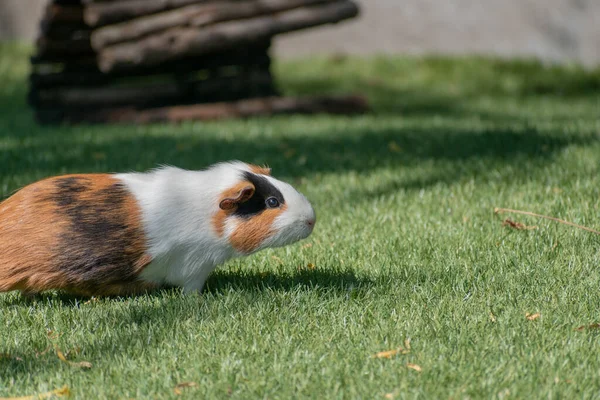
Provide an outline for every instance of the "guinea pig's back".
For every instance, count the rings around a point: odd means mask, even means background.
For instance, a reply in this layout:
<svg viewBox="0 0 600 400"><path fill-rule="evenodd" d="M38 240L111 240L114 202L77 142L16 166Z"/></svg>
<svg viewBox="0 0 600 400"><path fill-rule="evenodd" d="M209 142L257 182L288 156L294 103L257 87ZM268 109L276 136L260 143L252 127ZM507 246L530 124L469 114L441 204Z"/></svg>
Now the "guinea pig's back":
<svg viewBox="0 0 600 400"><path fill-rule="evenodd" d="M0 204L0 291L19 290L26 292L39 292L50 289L63 289L74 293L121 294L144 290L151 286L139 281L138 274L151 260L146 255L146 241L141 222L140 211L136 201L122 182L109 174L59 176L43 180L25 187Z"/></svg>

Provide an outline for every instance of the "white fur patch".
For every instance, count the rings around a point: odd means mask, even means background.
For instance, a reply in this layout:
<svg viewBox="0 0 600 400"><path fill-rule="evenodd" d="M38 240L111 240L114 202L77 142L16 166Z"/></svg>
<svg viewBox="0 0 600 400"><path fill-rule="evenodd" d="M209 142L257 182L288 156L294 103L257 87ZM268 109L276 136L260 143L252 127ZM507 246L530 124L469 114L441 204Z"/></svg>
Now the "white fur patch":
<svg viewBox="0 0 600 400"><path fill-rule="evenodd" d="M225 223L223 236L219 237L214 230L211 222L213 217L219 210L218 206L220 194L242 181L242 171L249 171L248 165L241 162L217 164L206 170L200 171L189 171L171 167L167 167L145 173L129 173L116 175L132 192L141 207L143 224L148 240L148 253L153 260L144 270L141 275L142 279L159 284L165 283L184 287L188 291L201 289L209 274L220 264L233 257L240 255L232 247L228 239L235 230L237 224L234 219L228 218ZM263 175L282 192L288 208L274 221L275 235L267 239L260 248L285 245L304 238L310 234L312 228L307 226L306 221L315 218L314 211L308 200L288 184Z"/></svg>

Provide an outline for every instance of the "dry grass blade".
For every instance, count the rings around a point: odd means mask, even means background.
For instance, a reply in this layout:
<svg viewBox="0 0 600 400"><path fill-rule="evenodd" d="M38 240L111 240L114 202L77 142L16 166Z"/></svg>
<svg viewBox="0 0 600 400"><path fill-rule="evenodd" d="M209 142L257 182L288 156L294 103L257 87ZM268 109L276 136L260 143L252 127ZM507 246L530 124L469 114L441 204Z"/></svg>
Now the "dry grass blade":
<svg viewBox="0 0 600 400"><path fill-rule="evenodd" d="M579 331L590 330L600 329L600 323L594 323L592 324L579 326L579 327L575 329L575 331Z"/></svg>
<svg viewBox="0 0 600 400"><path fill-rule="evenodd" d="M184 392L180 389L197 387L199 385L198 384L194 382L183 382L178 384L177 384L174 389L174 393L177 395L180 395Z"/></svg>
<svg viewBox="0 0 600 400"><path fill-rule="evenodd" d="M91 303L98 302L98 298L96 297L91 297L91 298L83 303L86 305L91 304Z"/></svg>
<svg viewBox="0 0 600 400"><path fill-rule="evenodd" d="M47 333L47 335L48 339L53 340L57 340L61 335L61 334L52 330L48 330Z"/></svg>
<svg viewBox="0 0 600 400"><path fill-rule="evenodd" d="M387 358L389 359L396 355L401 354L406 354L410 353L410 348L405 349L401 347L398 348L393 350L379 352L373 355L372 358Z"/></svg>
<svg viewBox="0 0 600 400"><path fill-rule="evenodd" d="M411 363L408 363L407 366L407 368L412 369L418 372L422 372L422 368L419 365Z"/></svg>
<svg viewBox="0 0 600 400"><path fill-rule="evenodd" d="M394 141L390 141L392 142L389 142L388 147L391 152L398 153L402 152L402 148Z"/></svg>
<svg viewBox="0 0 600 400"><path fill-rule="evenodd" d="M93 368L91 363L86 361L76 362L69 361L61 350L55 345L55 350L58 358L62 361L72 366L87 369Z"/></svg>
<svg viewBox="0 0 600 400"><path fill-rule="evenodd" d="M530 226L517 222L513 221L509 219L504 220L502 226L508 226L515 229L520 230L533 230L539 228L536 226Z"/></svg>
<svg viewBox="0 0 600 400"><path fill-rule="evenodd" d="M596 234L600 235L600 232L593 229L554 217L538 214L526 211L517 210L502 208L495 208L494 211L495 214L506 213L513 213L523 215L531 216L551 220L563 224L587 231Z"/></svg>
<svg viewBox="0 0 600 400"><path fill-rule="evenodd" d="M12 354L6 353L0 353L0 359L13 360L18 361L22 361L24 360L20 357L11 355Z"/></svg>
<svg viewBox="0 0 600 400"><path fill-rule="evenodd" d="M19 397L4 398L0 398L0 400L32 400L45 399L53 397L57 397L70 396L70 390L67 385L62 388L47 392L34 395Z"/></svg>
<svg viewBox="0 0 600 400"><path fill-rule="evenodd" d="M36 358L44 355L52 349L52 345L49 345L47 348L40 352L36 352Z"/></svg>
<svg viewBox="0 0 600 400"><path fill-rule="evenodd" d="M373 358L391 358L401 352L401 351L400 347L399 349L391 350L387 351L379 352L374 355L373 354Z"/></svg>
<svg viewBox="0 0 600 400"><path fill-rule="evenodd" d="M530 321L536 320L541 317L541 314L539 313L530 314L532 313L526 313L525 318Z"/></svg>

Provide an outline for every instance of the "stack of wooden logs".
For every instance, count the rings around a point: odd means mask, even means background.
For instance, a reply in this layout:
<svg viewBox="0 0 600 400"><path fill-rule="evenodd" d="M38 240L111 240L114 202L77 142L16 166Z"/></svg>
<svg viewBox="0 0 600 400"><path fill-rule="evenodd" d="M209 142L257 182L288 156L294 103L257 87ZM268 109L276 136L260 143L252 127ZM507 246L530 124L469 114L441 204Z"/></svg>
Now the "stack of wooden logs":
<svg viewBox="0 0 600 400"><path fill-rule="evenodd" d="M341 21L356 16L360 10L352 0L51 0L41 24L36 53L32 58L29 101L35 110L38 121L45 123L74 122L144 122L198 120L295 112L307 113L318 112L351 113L365 111L366 105L361 97L288 98L280 96L271 73L270 47L272 38L278 34Z"/></svg>

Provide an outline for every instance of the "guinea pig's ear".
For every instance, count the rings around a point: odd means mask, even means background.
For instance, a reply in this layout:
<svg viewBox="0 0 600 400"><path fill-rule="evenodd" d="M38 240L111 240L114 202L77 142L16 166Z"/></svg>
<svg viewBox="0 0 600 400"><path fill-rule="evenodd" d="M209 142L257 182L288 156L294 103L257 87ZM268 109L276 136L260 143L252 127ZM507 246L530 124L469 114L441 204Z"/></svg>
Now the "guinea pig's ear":
<svg viewBox="0 0 600 400"><path fill-rule="evenodd" d="M245 184L238 190L222 200L219 205L220 209L228 211L228 210L232 210L239 206L239 204L247 201L254 195L255 189L254 185L249 182L245 182Z"/></svg>
<svg viewBox="0 0 600 400"><path fill-rule="evenodd" d="M249 164L250 170L252 172L259 175L271 175L271 168L270 168L266 166L260 166L252 164Z"/></svg>

